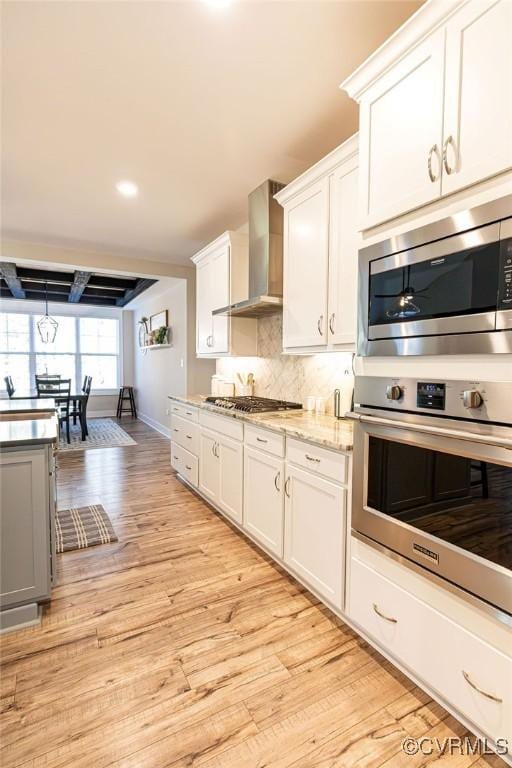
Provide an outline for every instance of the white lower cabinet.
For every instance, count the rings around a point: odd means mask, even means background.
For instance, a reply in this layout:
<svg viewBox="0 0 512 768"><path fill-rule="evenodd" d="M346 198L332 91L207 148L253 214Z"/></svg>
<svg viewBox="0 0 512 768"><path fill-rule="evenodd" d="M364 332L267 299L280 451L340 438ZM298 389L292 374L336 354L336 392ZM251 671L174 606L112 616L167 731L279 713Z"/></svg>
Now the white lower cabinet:
<svg viewBox="0 0 512 768"><path fill-rule="evenodd" d="M346 501L346 489L307 471L286 464L285 503L284 562L302 579L335 606L341 608L343 603L343 593L345 549Z"/></svg>
<svg viewBox="0 0 512 768"><path fill-rule="evenodd" d="M240 523L242 522L243 488L243 443L202 427L200 435L199 480L199 489L215 504L230 517Z"/></svg>
<svg viewBox="0 0 512 768"><path fill-rule="evenodd" d="M283 492L284 482L284 461L270 454L246 445L244 459L244 505L243 526L253 537L279 558L283 557L284 496Z"/></svg>
<svg viewBox="0 0 512 768"><path fill-rule="evenodd" d="M350 572L350 587L347 613L350 619L402 664L485 734L494 740L512 737L512 659L446 616L391 581L356 558L352 558Z"/></svg>
<svg viewBox="0 0 512 768"><path fill-rule="evenodd" d="M219 435L218 450L217 449L220 466L218 504L224 512L238 523L242 523L243 501L243 444L235 440Z"/></svg>
<svg viewBox="0 0 512 768"><path fill-rule="evenodd" d="M216 433L201 427L200 438L199 475L199 490L213 501L217 500L219 495L220 481L220 466L217 447L217 433Z"/></svg>

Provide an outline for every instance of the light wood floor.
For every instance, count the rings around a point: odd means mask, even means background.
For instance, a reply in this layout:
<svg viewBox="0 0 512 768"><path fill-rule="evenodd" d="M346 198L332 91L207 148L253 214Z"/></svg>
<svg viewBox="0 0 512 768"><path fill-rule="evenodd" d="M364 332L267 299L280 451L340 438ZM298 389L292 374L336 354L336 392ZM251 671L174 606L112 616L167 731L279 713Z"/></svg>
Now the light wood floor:
<svg viewBox="0 0 512 768"><path fill-rule="evenodd" d="M59 458L59 507L100 503L108 510L120 542L59 556L59 581L40 627L11 634L2 638L2 766L30 768L159 768L192 766L242 768L329 767L415 768L434 763L451 768L504 766L496 757L456 756L407 757L400 748L405 736L442 738L466 733L463 727L381 657L182 484L170 470L167 441L143 423L125 419L122 424L137 442L137 446L70 453Z"/></svg>

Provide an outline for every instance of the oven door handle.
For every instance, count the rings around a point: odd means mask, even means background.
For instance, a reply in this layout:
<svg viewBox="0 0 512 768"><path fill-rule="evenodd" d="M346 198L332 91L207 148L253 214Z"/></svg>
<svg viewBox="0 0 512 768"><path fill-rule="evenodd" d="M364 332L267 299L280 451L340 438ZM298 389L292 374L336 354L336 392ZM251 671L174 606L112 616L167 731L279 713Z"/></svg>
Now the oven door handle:
<svg viewBox="0 0 512 768"><path fill-rule="evenodd" d="M462 440L469 442L495 446L507 449L512 451L512 439L503 438L487 434L482 434L471 432L470 433L457 430L431 426L396 420L352 412L346 417L364 423L417 432Z"/></svg>

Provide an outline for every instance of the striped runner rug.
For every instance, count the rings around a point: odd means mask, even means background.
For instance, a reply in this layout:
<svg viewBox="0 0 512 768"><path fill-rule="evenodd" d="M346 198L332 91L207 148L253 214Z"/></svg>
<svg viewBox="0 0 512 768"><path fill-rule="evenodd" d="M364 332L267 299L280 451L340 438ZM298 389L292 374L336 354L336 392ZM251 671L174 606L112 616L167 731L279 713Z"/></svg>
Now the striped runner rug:
<svg viewBox="0 0 512 768"><path fill-rule="evenodd" d="M93 505L85 507L57 510L55 519L56 541L56 549L57 553L85 548L118 540L110 520L102 505Z"/></svg>

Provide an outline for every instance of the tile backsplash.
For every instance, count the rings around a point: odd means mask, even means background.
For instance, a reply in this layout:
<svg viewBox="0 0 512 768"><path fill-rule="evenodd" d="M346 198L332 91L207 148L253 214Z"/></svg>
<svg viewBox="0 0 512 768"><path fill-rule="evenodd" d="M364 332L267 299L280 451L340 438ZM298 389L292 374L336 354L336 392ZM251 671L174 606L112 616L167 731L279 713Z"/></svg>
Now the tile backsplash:
<svg viewBox="0 0 512 768"><path fill-rule="evenodd" d="M254 395L305 403L308 396L324 397L326 402L326 413L333 413L333 393L335 388L343 388L349 380L344 373L352 371L352 354L347 352L320 353L315 355L286 355L282 353L282 315L275 315L258 320L258 357L221 358L217 360L216 373L234 380L237 385L236 373L246 374L252 372L255 378Z"/></svg>

